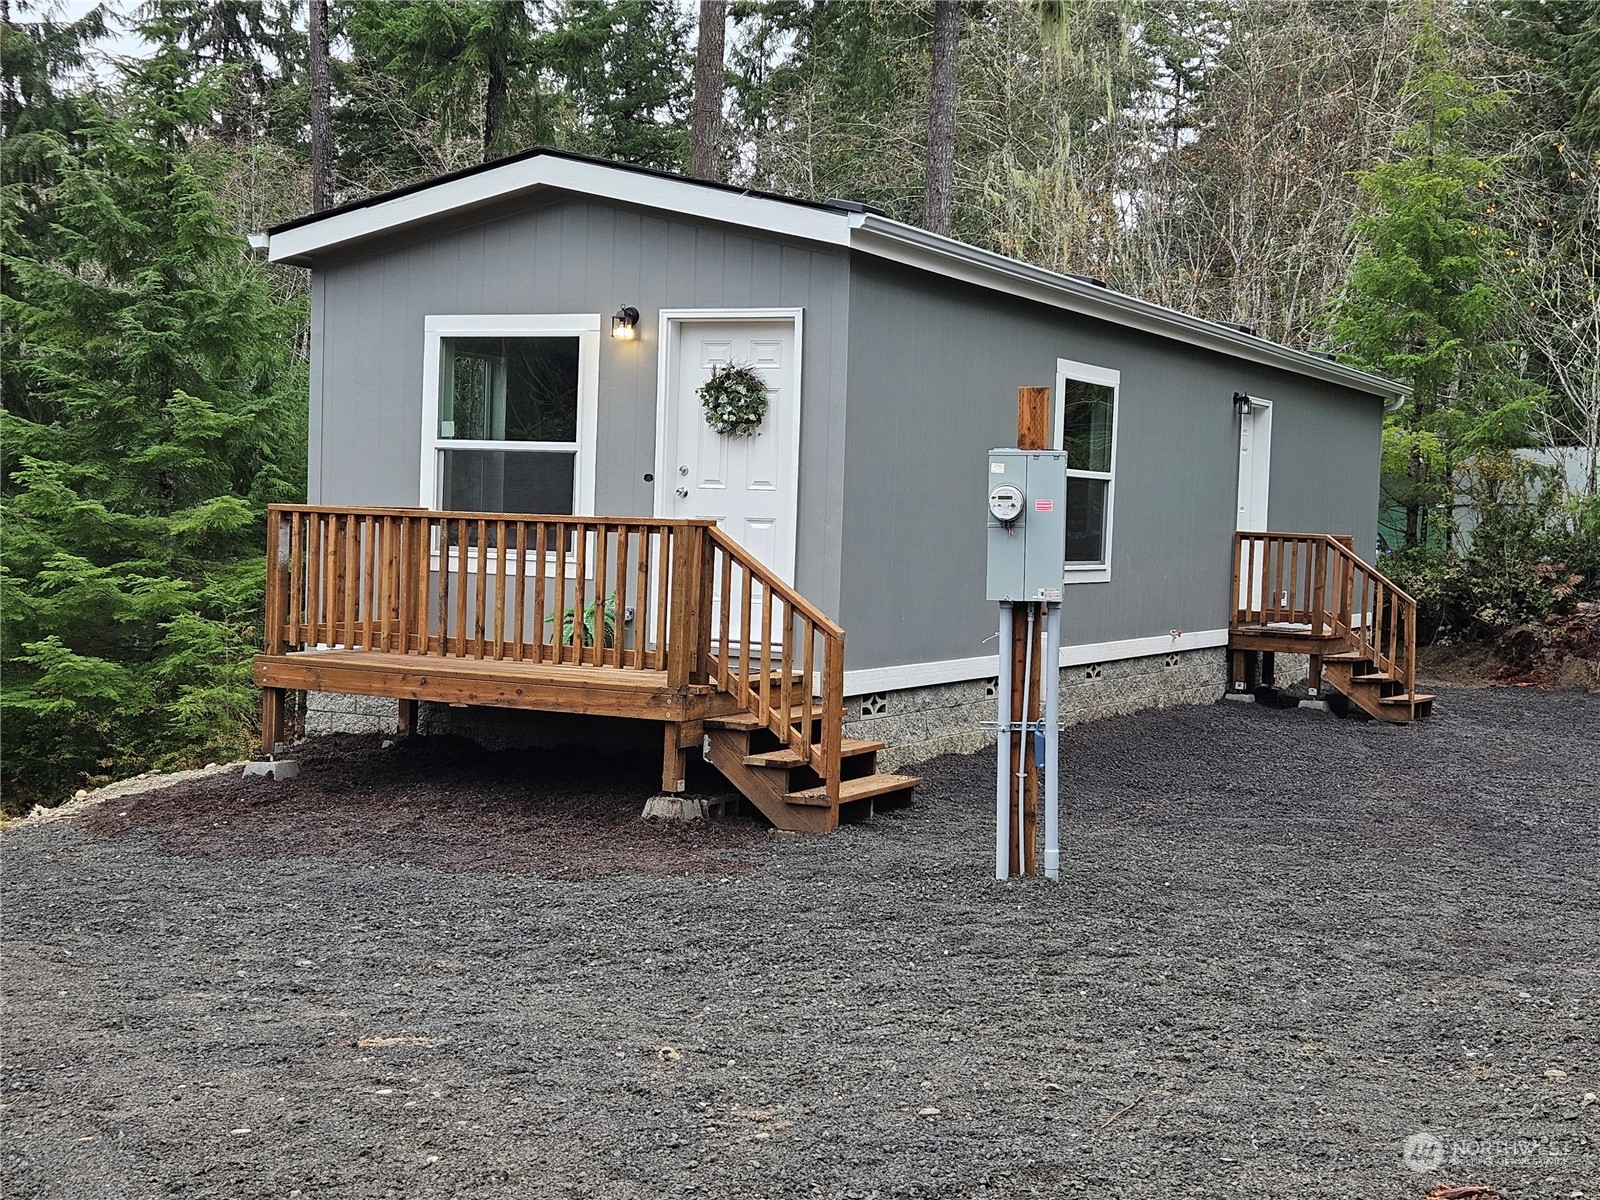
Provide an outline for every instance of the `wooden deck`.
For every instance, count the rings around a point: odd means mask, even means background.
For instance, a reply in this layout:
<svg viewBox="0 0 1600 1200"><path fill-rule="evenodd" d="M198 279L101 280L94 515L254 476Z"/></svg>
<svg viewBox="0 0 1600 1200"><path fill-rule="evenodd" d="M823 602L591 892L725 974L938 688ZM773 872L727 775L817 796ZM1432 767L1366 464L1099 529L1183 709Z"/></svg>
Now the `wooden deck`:
<svg viewBox="0 0 1600 1200"><path fill-rule="evenodd" d="M743 711L732 697L710 684L673 685L666 670L446 657L363 650L308 650L277 656L257 656L254 679L259 687L389 697L396 699L672 721L694 721Z"/></svg>
<svg viewBox="0 0 1600 1200"><path fill-rule="evenodd" d="M1408 594L1354 554L1351 538L1320 534L1239 532L1234 543L1233 598L1230 626L1230 688L1242 690L1259 681L1272 682L1275 653L1307 654L1311 690L1331 688L1375 719L1401 724L1430 715L1435 697L1416 690L1416 603Z"/></svg>
<svg viewBox="0 0 1600 1200"><path fill-rule="evenodd" d="M642 719L662 723L662 790L683 791L687 752L716 742L715 764L779 827L819 831L837 826L842 807L909 791L918 779L876 773L876 747L847 746L843 737L843 630L707 521L666 521L308 506L269 508L266 636L253 673L262 694L262 749L270 756L282 742L285 693L319 691L394 698L402 730L415 730L416 706L423 701Z"/></svg>

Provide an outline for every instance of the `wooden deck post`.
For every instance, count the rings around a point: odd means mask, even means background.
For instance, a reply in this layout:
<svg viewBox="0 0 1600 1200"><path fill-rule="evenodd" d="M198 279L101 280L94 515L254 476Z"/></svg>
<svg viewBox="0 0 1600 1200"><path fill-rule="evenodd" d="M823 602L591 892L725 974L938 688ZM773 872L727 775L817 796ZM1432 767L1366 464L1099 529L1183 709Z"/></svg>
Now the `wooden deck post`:
<svg viewBox="0 0 1600 1200"><path fill-rule="evenodd" d="M1037 645L1032 648L1033 678L1028 680L1023 664L1029 660L1028 642L1030 630L1036 640L1044 632L1043 604L1018 604L1014 606L1012 658L1012 694L1009 710L1013 721L1037 722L1040 707L1041 685L1059 687L1059 670L1041 661ZM1036 874L1036 830L1038 813L1039 769L1026 734L1012 733L1011 755L1012 773L1012 812L1017 813L1020 801L1021 818L1013 832L1013 863L1019 875ZM1018 394L1017 449L1042 450L1049 448L1050 435L1049 424L1050 389L1046 387L1020 387ZM1023 777L1017 794L1019 771Z"/></svg>
<svg viewBox="0 0 1600 1200"><path fill-rule="evenodd" d="M680 745L680 724L666 721L663 725L663 757L661 789L663 793L678 794L687 789L685 779L687 758L686 749Z"/></svg>
<svg viewBox="0 0 1600 1200"><path fill-rule="evenodd" d="M278 744L283 740L283 730L286 692L283 688L267 687L262 689L261 700L261 718L260 753L263 758L274 758Z"/></svg>
<svg viewBox="0 0 1600 1200"><path fill-rule="evenodd" d="M397 738L408 738L416 735L417 730L419 703L416 699L398 699L397 724Z"/></svg>
<svg viewBox="0 0 1600 1200"><path fill-rule="evenodd" d="M673 531L671 552L670 613L667 637L666 655L669 687L687 688L698 663L700 648L697 642L700 623L696 609L700 593L698 577L703 531L699 526L680 526Z"/></svg>

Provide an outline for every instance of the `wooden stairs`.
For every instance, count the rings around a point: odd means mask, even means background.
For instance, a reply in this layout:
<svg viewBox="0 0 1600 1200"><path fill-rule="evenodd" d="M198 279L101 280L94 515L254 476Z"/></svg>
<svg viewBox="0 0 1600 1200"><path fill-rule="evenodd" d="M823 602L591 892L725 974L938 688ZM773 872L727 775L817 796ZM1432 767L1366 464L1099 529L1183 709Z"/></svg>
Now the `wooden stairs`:
<svg viewBox="0 0 1600 1200"><path fill-rule="evenodd" d="M837 799L831 796L824 780L798 752L778 744L776 739L749 716L708 719L704 757L778 829L800 832L825 832L836 828L846 816L870 817L877 802L903 802L922 781L918 777L876 771L876 754L885 748L882 742L847 739L841 741L841 776Z"/></svg>
<svg viewBox="0 0 1600 1200"><path fill-rule="evenodd" d="M254 680L262 690L262 752L270 758L280 743L286 693L307 690L396 698L402 730L412 730L419 701L615 716L658 721L663 725L662 791L685 791L686 755L695 748L780 830L832 831L845 815L870 815L877 800L905 799L921 780L875 769L882 744L843 738L844 631L710 522L278 505L269 506L265 651L255 662Z"/></svg>
<svg viewBox="0 0 1600 1200"><path fill-rule="evenodd" d="M1230 628L1230 690L1245 690L1259 683L1273 684L1274 656L1279 653L1308 655L1310 688L1315 695L1329 688L1375 720L1404 724L1430 716L1436 697L1416 690L1416 601L1353 553L1351 538L1320 534L1290 534L1246 531L1236 534L1233 579L1234 598Z"/></svg>

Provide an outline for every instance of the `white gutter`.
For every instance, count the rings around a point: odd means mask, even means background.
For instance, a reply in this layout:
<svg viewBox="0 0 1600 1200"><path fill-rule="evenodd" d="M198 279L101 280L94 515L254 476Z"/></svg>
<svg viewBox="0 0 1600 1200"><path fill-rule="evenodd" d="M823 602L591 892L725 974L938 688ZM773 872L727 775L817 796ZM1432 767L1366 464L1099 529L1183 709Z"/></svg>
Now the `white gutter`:
<svg viewBox="0 0 1600 1200"><path fill-rule="evenodd" d="M1103 287L1025 263L880 216L860 213L852 217L851 249L989 288L1226 354L1385 397L1398 406L1411 392L1403 385L1311 353L1295 349Z"/></svg>

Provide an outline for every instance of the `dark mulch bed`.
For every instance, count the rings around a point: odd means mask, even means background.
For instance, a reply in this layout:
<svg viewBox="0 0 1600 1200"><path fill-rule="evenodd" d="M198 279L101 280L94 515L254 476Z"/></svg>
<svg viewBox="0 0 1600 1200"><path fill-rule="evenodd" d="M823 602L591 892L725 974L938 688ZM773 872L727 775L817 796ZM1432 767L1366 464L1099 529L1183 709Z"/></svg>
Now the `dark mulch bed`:
<svg viewBox="0 0 1600 1200"><path fill-rule="evenodd" d="M1171 710L1073 728L1062 754L1068 807L1062 884L990 880L993 760L988 754L934 760L915 804L822 838L776 839L747 818L687 830L651 828L634 817L656 780L654 763L335 740L304 749L302 779L282 786L217 777L114 802L74 821L23 824L4 835L4 1121L0 1142L7 1196L49 1198L863 1196L1412 1197L1468 1181L1517 1197L1600 1197L1600 697L1487 687L1444 691L1433 721L1395 728L1252 704Z"/></svg>
<svg viewBox="0 0 1600 1200"><path fill-rule="evenodd" d="M578 880L619 873L649 876L740 873L749 865L719 852L764 840L766 828L754 819L656 825L639 820L644 800L660 777L659 758L609 755L572 747L535 751L488 751L463 738L444 736L381 744L375 739L336 734L302 743L293 751L302 775L282 783L228 774L192 780L92 810L79 823L96 836L147 830L164 850L175 854L257 858L314 853L370 855L442 870L528 872L551 878ZM721 780L707 772L695 778L703 787Z"/></svg>

